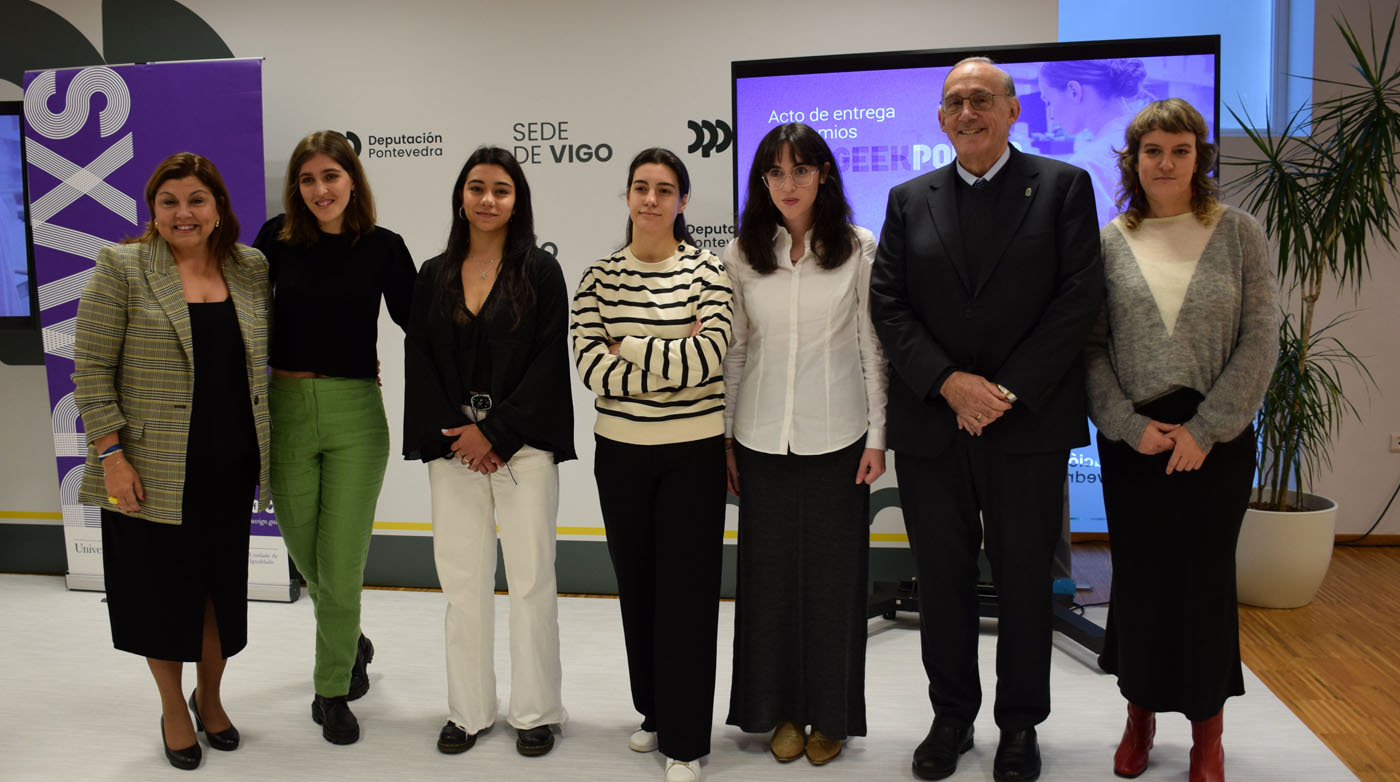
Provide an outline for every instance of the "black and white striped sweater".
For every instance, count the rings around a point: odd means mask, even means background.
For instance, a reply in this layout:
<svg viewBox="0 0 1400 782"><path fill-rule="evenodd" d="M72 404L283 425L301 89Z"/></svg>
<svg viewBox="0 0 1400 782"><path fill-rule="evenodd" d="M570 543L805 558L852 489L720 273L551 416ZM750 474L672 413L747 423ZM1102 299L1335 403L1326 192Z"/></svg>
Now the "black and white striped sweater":
<svg viewBox="0 0 1400 782"><path fill-rule="evenodd" d="M650 445L691 441L722 434L724 401L723 360L732 331L731 285L721 260L709 252L681 242L672 256L657 262L640 262L627 247L591 265L583 276L573 301L571 331L578 373L586 386L598 395L596 433L609 439L633 444ZM695 337L689 336L697 317L702 329ZM617 355L610 354L609 344L620 343Z"/></svg>

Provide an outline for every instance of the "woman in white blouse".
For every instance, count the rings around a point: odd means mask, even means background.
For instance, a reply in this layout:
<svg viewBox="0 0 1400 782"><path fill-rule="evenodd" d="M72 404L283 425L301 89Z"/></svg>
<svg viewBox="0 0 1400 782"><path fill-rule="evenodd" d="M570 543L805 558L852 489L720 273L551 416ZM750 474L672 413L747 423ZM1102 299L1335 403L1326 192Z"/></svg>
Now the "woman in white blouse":
<svg viewBox="0 0 1400 782"><path fill-rule="evenodd" d="M804 124L784 124L769 131L754 154L738 234L723 255L733 285L734 327L725 363L727 476L729 489L740 498L737 602L731 704L727 722L749 732L774 731L769 745L777 761L790 762L805 754L817 766L836 758L846 737L865 735L864 674L870 485L884 472L885 364L870 318L867 291L876 242L872 232L851 224L851 213L831 151L818 133Z"/></svg>

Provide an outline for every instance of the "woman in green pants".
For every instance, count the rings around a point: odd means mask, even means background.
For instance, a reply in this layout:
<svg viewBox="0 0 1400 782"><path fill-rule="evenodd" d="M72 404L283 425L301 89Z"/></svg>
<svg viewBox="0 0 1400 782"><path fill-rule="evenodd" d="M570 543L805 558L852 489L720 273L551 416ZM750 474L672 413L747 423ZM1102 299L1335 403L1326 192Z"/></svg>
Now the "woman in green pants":
<svg viewBox="0 0 1400 782"><path fill-rule="evenodd" d="M335 131L319 131L302 139L291 154L283 196L284 213L265 223L254 244L269 260L274 302L269 401L272 424L271 487L277 520L292 560L305 578L316 616L313 717L325 739L337 745L358 741L359 724L347 703L369 690L365 666L373 656L373 646L360 632L360 598L375 509L388 458L388 428L377 378L377 330L381 297L400 328L407 325L416 270L401 236L375 225L375 208L364 170L346 138Z"/></svg>

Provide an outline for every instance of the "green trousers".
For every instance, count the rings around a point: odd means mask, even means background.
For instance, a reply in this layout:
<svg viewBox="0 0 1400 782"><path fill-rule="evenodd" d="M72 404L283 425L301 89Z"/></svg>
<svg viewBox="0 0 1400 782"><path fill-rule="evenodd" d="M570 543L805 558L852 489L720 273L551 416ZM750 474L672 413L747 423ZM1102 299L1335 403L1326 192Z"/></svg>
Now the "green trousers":
<svg viewBox="0 0 1400 782"><path fill-rule="evenodd" d="M315 692L327 698L346 695L360 631L361 593L375 510L387 463L389 439L381 392L374 380L335 378L296 379L272 375L269 390L271 425L271 488L276 519L291 558L306 580L316 619L315 660L313 679Z"/></svg>

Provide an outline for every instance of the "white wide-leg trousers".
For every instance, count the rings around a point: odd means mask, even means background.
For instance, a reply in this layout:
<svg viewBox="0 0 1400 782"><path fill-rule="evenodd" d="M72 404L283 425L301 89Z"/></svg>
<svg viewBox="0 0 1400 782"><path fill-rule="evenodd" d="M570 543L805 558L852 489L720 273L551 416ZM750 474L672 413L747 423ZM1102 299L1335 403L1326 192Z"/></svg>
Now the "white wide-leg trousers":
<svg viewBox="0 0 1400 782"><path fill-rule="evenodd" d="M564 722L567 716L561 701L561 675L555 567L555 530L559 493L558 470L551 453L525 446L509 460L510 472L503 468L488 476L472 471L455 459L438 459L429 464L435 567L447 601L445 631L450 720L472 735L491 726L496 718L497 702L494 666L494 582L497 532L500 538L509 590L511 683L508 723L519 730Z"/></svg>

